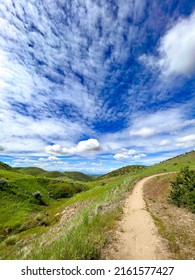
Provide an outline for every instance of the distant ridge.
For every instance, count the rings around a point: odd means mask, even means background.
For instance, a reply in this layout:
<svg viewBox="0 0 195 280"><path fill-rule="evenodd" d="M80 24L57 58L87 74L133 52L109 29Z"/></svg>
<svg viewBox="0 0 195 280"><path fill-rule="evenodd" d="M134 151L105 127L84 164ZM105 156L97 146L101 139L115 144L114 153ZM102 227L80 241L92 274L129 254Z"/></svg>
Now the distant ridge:
<svg viewBox="0 0 195 280"><path fill-rule="evenodd" d="M139 165L132 165L130 166L126 166L113 171L99 177L99 178L103 179L103 178L107 179L108 178L115 177L123 175L128 174L136 173L143 170L147 168L147 166Z"/></svg>
<svg viewBox="0 0 195 280"><path fill-rule="evenodd" d="M89 175L87 175L81 172L69 172L51 171L47 171L41 168L35 167L19 167L13 169L25 175L29 175L45 177L50 178L65 178L70 179L76 181L81 181L85 182L93 180L93 177Z"/></svg>
<svg viewBox="0 0 195 280"><path fill-rule="evenodd" d="M76 172L77 171L73 172L63 172L63 174L67 176L67 177L76 181L82 181L84 182L91 181L95 178L93 176L87 175L81 172Z"/></svg>

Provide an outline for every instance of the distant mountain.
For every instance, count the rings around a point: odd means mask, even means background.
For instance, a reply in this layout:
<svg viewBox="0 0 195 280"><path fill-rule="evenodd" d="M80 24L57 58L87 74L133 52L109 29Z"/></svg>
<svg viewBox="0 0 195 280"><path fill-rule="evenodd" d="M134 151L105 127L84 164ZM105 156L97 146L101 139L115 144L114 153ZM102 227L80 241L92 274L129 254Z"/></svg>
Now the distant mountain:
<svg viewBox="0 0 195 280"><path fill-rule="evenodd" d="M133 165L129 166L126 166L113 171L99 177L99 178L104 179L110 178L113 177L121 176L127 174L131 174L136 173L142 171L147 168L147 166L137 165Z"/></svg>

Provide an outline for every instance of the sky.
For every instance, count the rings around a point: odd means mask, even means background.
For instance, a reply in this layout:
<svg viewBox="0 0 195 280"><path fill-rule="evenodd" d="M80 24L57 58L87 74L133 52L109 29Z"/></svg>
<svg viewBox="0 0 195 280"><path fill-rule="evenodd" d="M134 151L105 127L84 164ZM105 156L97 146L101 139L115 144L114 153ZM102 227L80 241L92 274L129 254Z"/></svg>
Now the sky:
<svg viewBox="0 0 195 280"><path fill-rule="evenodd" d="M71 171L71 170L94 174L106 173L123 166L135 164L150 165L191 150L195 149L195 0L189 0L70 0L5 0L0 2L0 160L15 167L26 166L34 166L49 170Z"/></svg>

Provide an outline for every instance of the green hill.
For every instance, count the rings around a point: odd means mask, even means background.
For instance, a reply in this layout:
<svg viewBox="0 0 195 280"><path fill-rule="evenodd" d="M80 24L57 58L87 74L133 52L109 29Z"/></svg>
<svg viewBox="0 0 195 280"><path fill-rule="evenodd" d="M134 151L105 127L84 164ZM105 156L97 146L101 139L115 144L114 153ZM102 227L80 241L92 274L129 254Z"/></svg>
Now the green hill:
<svg viewBox="0 0 195 280"><path fill-rule="evenodd" d="M80 172L69 172L51 171L47 171L43 169L36 167L21 167L17 168L13 168L16 170L21 173L25 175L30 175L42 177L53 178L59 178L70 179L76 181L80 181L87 182L92 180L93 178L93 177Z"/></svg>
<svg viewBox="0 0 195 280"><path fill-rule="evenodd" d="M55 179L54 176L60 177L59 176L58 172L47 172L39 168L28 168L12 169L8 170L0 169L0 236L7 236L6 227L12 233L23 231L36 226L44 221L44 225L49 224L48 218L43 213L47 211L51 207L56 204L56 199L70 198L75 194L84 191L88 189L88 187L81 183L77 182L71 182L69 179L67 180L63 173L59 172L63 179ZM45 176L41 176L41 174L51 175L52 179ZM37 174L37 176L22 174L23 173ZM36 216L41 213L41 218ZM10 168L5 165L6 169ZM54 218L50 218L51 221Z"/></svg>
<svg viewBox="0 0 195 280"><path fill-rule="evenodd" d="M132 165L130 166L126 166L118 169L106 174L99 177L97 178L102 179L107 179L113 177L121 176L123 175L130 174L128 175L143 171L144 170L148 167L140 165Z"/></svg>
<svg viewBox="0 0 195 280"><path fill-rule="evenodd" d="M9 166L9 165L2 162L0 162L0 170L13 170L13 168Z"/></svg>
<svg viewBox="0 0 195 280"><path fill-rule="evenodd" d="M36 167L16 167L18 168L13 168L16 170L21 173L25 175L41 176L43 176L48 172L40 168Z"/></svg>
<svg viewBox="0 0 195 280"><path fill-rule="evenodd" d="M93 180L93 176L87 175L81 172L63 172L63 174L67 176L69 178L76 181L81 181L86 182L91 181Z"/></svg>
<svg viewBox="0 0 195 280"><path fill-rule="evenodd" d="M195 169L195 151L192 151L188 152L166 160L152 166L148 167L148 170L152 170L156 172L168 172L175 171L179 170L185 166L189 166L191 169Z"/></svg>
<svg viewBox="0 0 195 280"><path fill-rule="evenodd" d="M0 259L22 258L48 259L52 258L57 259L96 259L100 257L99 253L106 240L107 233L113 226L115 222L120 216L121 203L126 195L134 186L136 181L153 174L172 171L177 171L185 165L189 165L190 169L195 169L195 151L191 152L175 157L149 167L138 165L127 166L111 172L97 178L78 172L61 172L55 171L49 172L42 169L34 167L22 168L12 168L5 164L1 163L0 174ZM41 244L32 248L32 254L27 255L22 249L30 244L35 245L36 241ZM62 226L58 227L62 217L68 219L67 227ZM49 232L49 235L44 235L44 239L53 240L52 244L46 240L41 240L42 234ZM66 228L66 238L63 237Z"/></svg>

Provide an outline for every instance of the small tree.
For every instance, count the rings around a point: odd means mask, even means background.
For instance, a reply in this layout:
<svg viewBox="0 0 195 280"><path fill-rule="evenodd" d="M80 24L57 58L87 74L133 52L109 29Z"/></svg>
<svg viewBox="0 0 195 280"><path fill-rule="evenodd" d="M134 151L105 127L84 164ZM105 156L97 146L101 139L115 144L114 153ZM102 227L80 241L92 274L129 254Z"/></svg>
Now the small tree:
<svg viewBox="0 0 195 280"><path fill-rule="evenodd" d="M180 171L175 180L176 181L171 182L172 189L170 193L170 197L174 204L175 204L180 207L181 205L186 206L194 212L195 212L195 172L194 170L190 170L188 166L186 166Z"/></svg>

